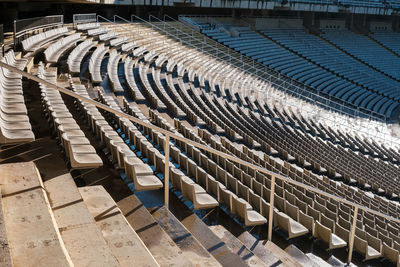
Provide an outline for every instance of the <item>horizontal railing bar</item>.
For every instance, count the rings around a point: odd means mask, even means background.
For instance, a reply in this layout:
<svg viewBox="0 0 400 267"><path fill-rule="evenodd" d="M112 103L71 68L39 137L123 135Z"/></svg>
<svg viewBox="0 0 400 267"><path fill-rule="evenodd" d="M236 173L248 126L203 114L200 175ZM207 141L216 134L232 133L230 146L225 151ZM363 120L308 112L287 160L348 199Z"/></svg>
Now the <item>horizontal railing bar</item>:
<svg viewBox="0 0 400 267"><path fill-rule="evenodd" d="M365 211L395 222L400 223L400 219L395 218L386 214L379 212L342 198L323 191L317 188L312 187L270 171L260 166L252 164L237 157L222 152L173 133L169 131L151 124L143 122L141 120L123 112L116 110L108 106L86 97L79 95L72 91L49 82L38 77L9 65L1 61L0 62L0 67L2 67L19 74L29 79L45 85L72 97L93 105L101 109L123 118L127 119L142 126L155 130L171 138L185 142L198 148L223 157L234 162L244 165L258 171L269 175L294 185L299 186L305 189L330 198Z"/></svg>

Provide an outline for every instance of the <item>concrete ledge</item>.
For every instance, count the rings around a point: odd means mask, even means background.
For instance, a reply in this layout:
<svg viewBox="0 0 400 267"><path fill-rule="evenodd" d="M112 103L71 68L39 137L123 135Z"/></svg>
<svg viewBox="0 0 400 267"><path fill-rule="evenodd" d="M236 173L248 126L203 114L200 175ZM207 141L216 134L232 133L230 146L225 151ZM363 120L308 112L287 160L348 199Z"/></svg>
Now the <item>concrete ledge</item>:
<svg viewBox="0 0 400 267"><path fill-rule="evenodd" d="M82 197L90 212L95 219L97 226L101 229L104 238L110 247L112 252L122 267L123 266L159 266L155 259L136 233L131 227L111 197L102 186L92 186L88 187L79 188Z"/></svg>
<svg viewBox="0 0 400 267"><path fill-rule="evenodd" d="M57 222L64 243L75 266L100 266L104 265L111 266L119 266L118 262L115 258L111 251L95 221L87 208L71 175L68 173L51 179L44 183L53 210L54 216Z"/></svg>
<svg viewBox="0 0 400 267"><path fill-rule="evenodd" d="M66 250L61 238L58 227L52 214L50 206L38 172L33 162L17 163L0 165L2 204L7 235L11 254L11 258L14 266L72 266L73 264Z"/></svg>

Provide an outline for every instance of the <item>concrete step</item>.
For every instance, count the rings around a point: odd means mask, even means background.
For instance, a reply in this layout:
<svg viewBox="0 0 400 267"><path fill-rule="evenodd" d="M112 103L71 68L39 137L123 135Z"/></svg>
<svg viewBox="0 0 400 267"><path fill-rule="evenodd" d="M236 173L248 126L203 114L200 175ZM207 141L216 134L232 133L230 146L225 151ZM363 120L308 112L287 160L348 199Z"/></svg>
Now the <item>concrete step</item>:
<svg viewBox="0 0 400 267"><path fill-rule="evenodd" d="M117 203L119 208L130 224L161 266L194 266L185 256L186 255L174 242L165 231L161 228L141 202L134 194L121 200Z"/></svg>
<svg viewBox="0 0 400 267"><path fill-rule="evenodd" d="M15 266L70 266L73 264L68 254L63 242L56 222L52 213L51 208L38 171L33 162L27 162L25 163L13 163L0 165L0 185L2 197L2 205L6 231L11 254L12 264Z"/></svg>
<svg viewBox="0 0 400 267"><path fill-rule="evenodd" d="M273 253L269 250L267 248L262 241L260 241L248 232L244 230L244 232L240 234L237 238L253 253L265 263L269 266L283 266L286 264L283 264L281 260Z"/></svg>
<svg viewBox="0 0 400 267"><path fill-rule="evenodd" d="M285 250L286 252L298 262L302 265L305 266L316 267L320 266L318 262L315 262L309 257L295 246L293 245L289 245Z"/></svg>
<svg viewBox="0 0 400 267"><path fill-rule="evenodd" d="M164 207L150 208L149 210L155 220L161 227L171 238L177 245L182 251L187 259L188 259L197 266L221 266L219 262L213 257L213 253L207 250L192 234L171 212L164 209Z"/></svg>
<svg viewBox="0 0 400 267"><path fill-rule="evenodd" d="M312 266L310 265L304 265L291 255L289 253L282 249L274 243L269 241L268 241L263 245L265 246L267 250L271 251L282 263L285 266L291 267L292 266L300 267L301 266Z"/></svg>
<svg viewBox="0 0 400 267"><path fill-rule="evenodd" d="M79 191L88 209L95 220L97 225L101 230L103 236L115 257L121 266L159 266L155 259L136 233L131 227L121 212L112 198L102 186L79 187Z"/></svg>
<svg viewBox="0 0 400 267"><path fill-rule="evenodd" d="M110 248L104 239L102 233L96 223L85 204L73 179L69 173L52 178L44 183L52 209L64 243L75 266L99 266L103 265L112 266L119 266L118 262L112 253Z"/></svg>
<svg viewBox="0 0 400 267"><path fill-rule="evenodd" d="M341 267L345 267L347 266L351 267L355 267L358 265L356 265L352 263L351 262L348 266L347 264L348 263L343 262L337 258L333 255L331 255L327 261L330 265L330 266Z"/></svg>
<svg viewBox="0 0 400 267"><path fill-rule="evenodd" d="M332 265L327 262L320 257L312 253L307 253L306 256L311 260L318 266L325 267L332 267Z"/></svg>
<svg viewBox="0 0 400 267"><path fill-rule="evenodd" d="M225 243L214 234L202 220L198 218L195 214L191 214L185 218L181 221L184 226L208 251L217 260L224 266L247 266L245 262L239 256L234 253L232 253Z"/></svg>
<svg viewBox="0 0 400 267"><path fill-rule="evenodd" d="M232 234L221 225L216 225L212 226L209 226L210 230L223 241L232 252L240 256L243 261L249 266L268 266L268 265L255 255L239 240Z"/></svg>
<svg viewBox="0 0 400 267"><path fill-rule="evenodd" d="M0 189L0 266L8 267L12 267L12 263L8 241L6 231L4 218L3 213L1 197L1 186ZM0 178L0 185L2 182L2 178Z"/></svg>

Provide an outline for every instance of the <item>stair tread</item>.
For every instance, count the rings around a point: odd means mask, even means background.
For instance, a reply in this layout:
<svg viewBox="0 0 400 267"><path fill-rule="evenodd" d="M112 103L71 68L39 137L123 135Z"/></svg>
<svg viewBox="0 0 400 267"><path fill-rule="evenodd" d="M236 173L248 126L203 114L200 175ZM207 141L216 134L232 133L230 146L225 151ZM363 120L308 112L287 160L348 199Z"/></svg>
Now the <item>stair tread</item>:
<svg viewBox="0 0 400 267"><path fill-rule="evenodd" d="M285 266L295 266L299 267L304 265L300 263L302 262L298 262L297 260L284 250L279 247L274 243L270 241L267 241L264 245L268 250L272 252L275 256L279 258L279 259L283 264Z"/></svg>
<svg viewBox="0 0 400 267"><path fill-rule="evenodd" d="M61 239L61 237L51 211L38 171L33 162L28 162L24 163L17 163L0 165L2 203L4 219L6 224L6 229L13 265L18 266L68 266L72 263Z"/></svg>
<svg viewBox="0 0 400 267"><path fill-rule="evenodd" d="M182 223L201 244L213 255L215 259L219 261L223 266L246 266L239 256L231 252L224 242L221 241L208 227L205 223L194 214L191 215L182 220Z"/></svg>
<svg viewBox="0 0 400 267"><path fill-rule="evenodd" d="M113 254L121 266L132 266L132 264L139 266L159 266L154 258L136 233L130 226L112 198L102 186L89 186L78 189L87 207L94 218L98 227L101 229L104 238L110 247Z"/></svg>
<svg viewBox="0 0 400 267"><path fill-rule="evenodd" d="M1 196L1 187L0 189L0 266L9 267L13 266L12 265L11 257L8 242L5 226L5 223L2 209ZM0 184L1 182L1 177L0 179Z"/></svg>
<svg viewBox="0 0 400 267"><path fill-rule="evenodd" d="M209 227L213 233L221 239L228 247L232 252L240 256L242 260L246 262L249 266L269 266L265 263L255 255L239 240L232 234L221 225L215 225Z"/></svg>
<svg viewBox="0 0 400 267"><path fill-rule="evenodd" d="M318 264L313 261L313 260L306 256L306 254L305 254L295 246L293 245L289 245L285 250L287 253L303 266L315 266L315 267L319 266Z"/></svg>
<svg viewBox="0 0 400 267"><path fill-rule="evenodd" d="M272 265L274 266L278 266L282 264L282 262L278 263L280 260L276 255L267 249L267 247L263 245L263 242L258 240L254 237L249 233L249 232L245 231L244 232L240 234L237 238L251 251L264 262L270 266Z"/></svg>
<svg viewBox="0 0 400 267"><path fill-rule="evenodd" d="M181 251L181 250L161 227L157 223L140 201L134 194L118 202L118 206L132 227L133 228L161 266L193 266L185 257L185 253Z"/></svg>
<svg viewBox="0 0 400 267"><path fill-rule="evenodd" d="M332 265L325 261L321 258L316 255L315 255L312 253L307 253L306 256L315 263L315 265L323 267L332 267Z"/></svg>
<svg viewBox="0 0 400 267"><path fill-rule="evenodd" d="M100 266L105 264L108 266L118 266L118 263L112 253L95 221L87 208L71 175L69 173L55 177L49 180L44 183L54 215L64 243L72 260L76 266Z"/></svg>
<svg viewBox="0 0 400 267"><path fill-rule="evenodd" d="M152 208L149 210L153 217L161 227L161 228L165 230L172 239L178 246L182 251L187 258L192 261L195 265L199 264L202 266L220 266L217 260L207 250L192 234L191 232L187 230L181 222L169 211L167 213L168 218L165 218L165 210L163 206L158 208Z"/></svg>

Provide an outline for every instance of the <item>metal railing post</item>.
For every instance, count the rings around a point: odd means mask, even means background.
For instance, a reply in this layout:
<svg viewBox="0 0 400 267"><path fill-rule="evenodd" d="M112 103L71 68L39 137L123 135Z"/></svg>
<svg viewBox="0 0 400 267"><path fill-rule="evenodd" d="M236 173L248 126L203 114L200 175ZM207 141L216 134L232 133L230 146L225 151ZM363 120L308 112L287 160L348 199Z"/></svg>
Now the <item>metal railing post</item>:
<svg viewBox="0 0 400 267"><path fill-rule="evenodd" d="M16 20L14 20L13 27L13 35L14 47L14 51L16 48Z"/></svg>
<svg viewBox="0 0 400 267"><path fill-rule="evenodd" d="M165 136L165 144L164 149L165 159L164 178L164 205L166 209L168 209L169 203L169 143L170 137L167 133Z"/></svg>
<svg viewBox="0 0 400 267"><path fill-rule="evenodd" d="M268 221L268 241L271 241L272 239L273 218L274 202L275 181L275 175L272 175L271 179L270 198L269 216Z"/></svg>
<svg viewBox="0 0 400 267"><path fill-rule="evenodd" d="M354 214L352 226L350 235L349 246L349 252L347 261L347 265L349 265L351 262L352 255L354 243L355 230L356 226L358 212L358 208L356 205L354 208Z"/></svg>

